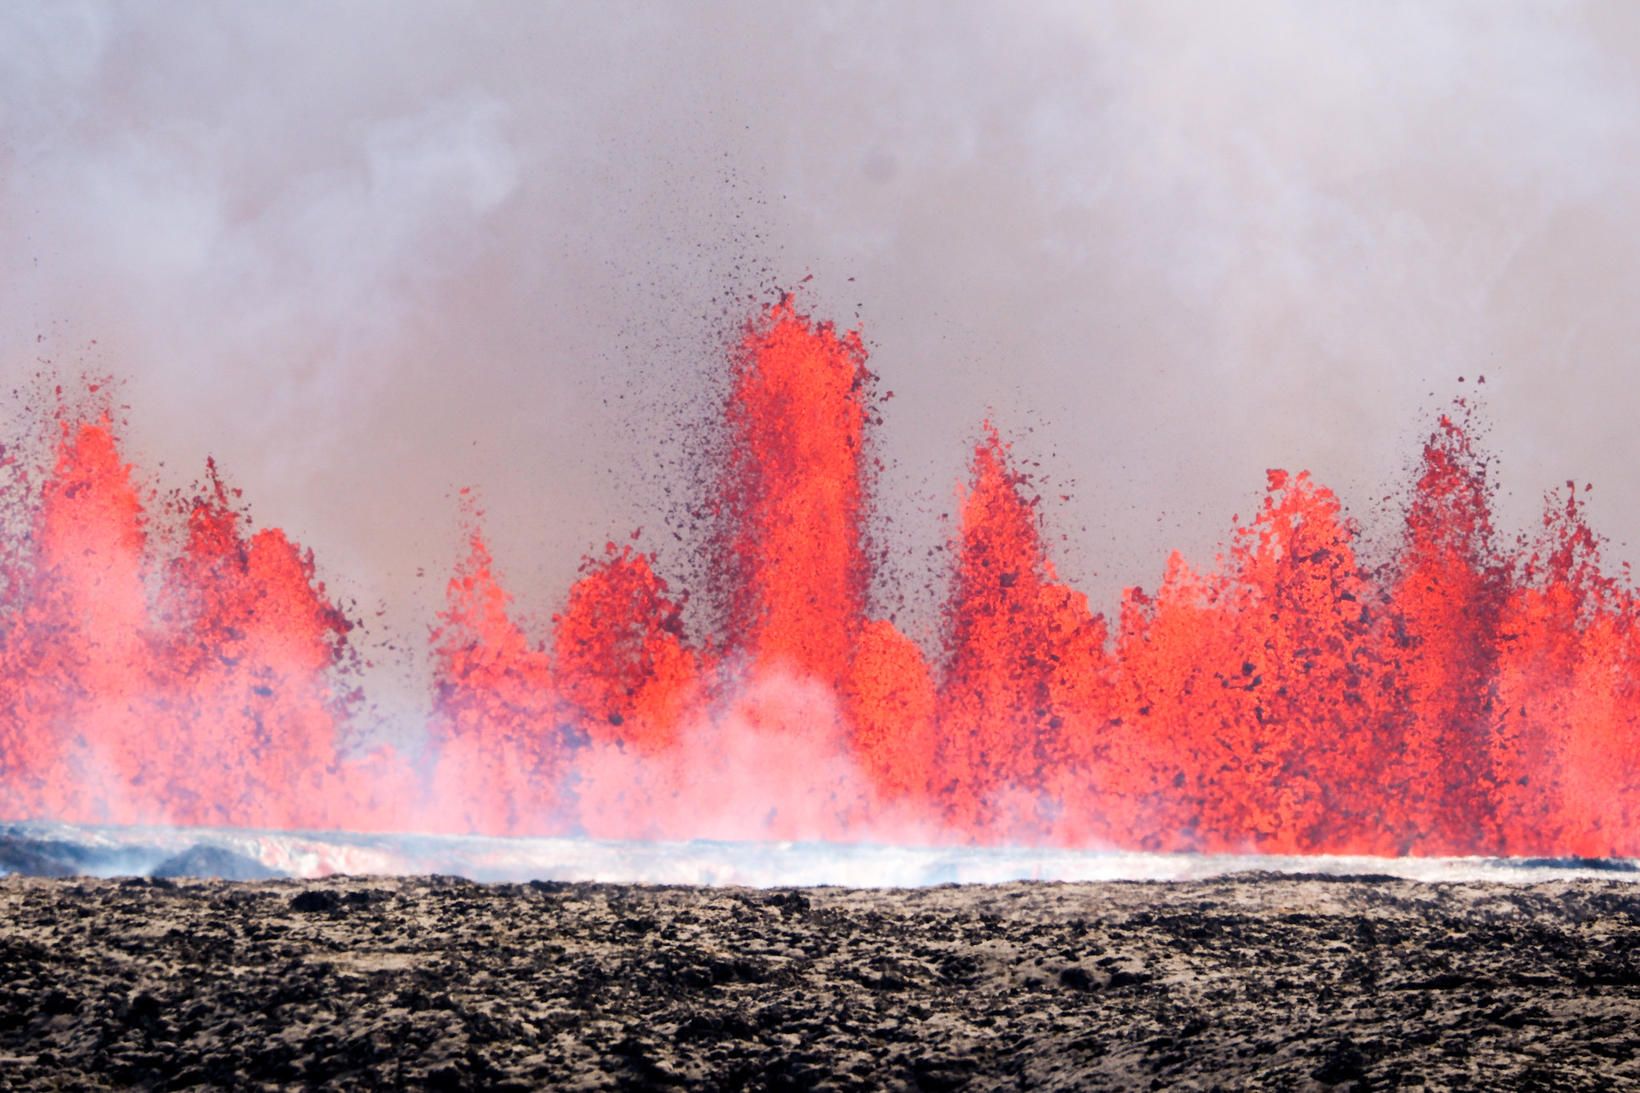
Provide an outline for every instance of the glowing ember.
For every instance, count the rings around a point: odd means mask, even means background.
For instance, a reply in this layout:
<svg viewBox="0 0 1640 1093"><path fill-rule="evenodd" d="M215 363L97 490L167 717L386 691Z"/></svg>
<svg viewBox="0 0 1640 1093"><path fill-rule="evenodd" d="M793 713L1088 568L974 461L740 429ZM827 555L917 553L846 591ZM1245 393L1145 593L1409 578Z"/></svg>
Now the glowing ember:
<svg viewBox="0 0 1640 1093"><path fill-rule="evenodd" d="M278 530L253 531L213 466L196 498L160 512L139 493L108 413L62 414L34 489L10 450L0 452L10 487L0 570L0 817L284 828L422 829L499 834L1028 842L1216 852L1640 854L1640 612L1629 584L1605 574L1575 486L1552 499L1537 540L1506 550L1492 527L1486 467L1461 402L1429 436L1395 556L1377 570L1364 565L1337 497L1302 474L1271 470L1264 504L1207 571L1170 557L1156 593L1127 590L1114 629L1054 573L1031 486L990 424L975 447L959 519L941 649L932 657L888 621L867 615L872 378L860 338L808 320L785 300L748 327L734 367L715 482L712 601L723 606L714 634L692 638L654 556L627 545L586 560L548 639L533 639L509 614L510 599L477 526L432 633L433 683L424 764L385 748L354 755L347 619L327 598L310 557ZM149 533L176 515L182 536Z"/></svg>

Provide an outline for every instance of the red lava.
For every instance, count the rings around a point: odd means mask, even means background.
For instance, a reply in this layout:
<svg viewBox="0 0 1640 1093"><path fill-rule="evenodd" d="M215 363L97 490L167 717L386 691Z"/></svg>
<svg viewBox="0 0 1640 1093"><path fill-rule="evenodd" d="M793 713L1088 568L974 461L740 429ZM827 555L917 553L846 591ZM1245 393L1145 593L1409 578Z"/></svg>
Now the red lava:
<svg viewBox="0 0 1640 1093"><path fill-rule="evenodd" d="M498 834L949 839L1175 850L1422 854L1640 855L1640 634L1634 589L1605 571L1575 485L1552 497L1536 537L1506 545L1493 527L1486 465L1463 402L1441 418L1425 444L1393 558L1368 567L1337 497L1306 474L1271 470L1264 504L1207 570L1171 556L1156 591L1128 590L1112 623L1054 574L1034 489L989 423L974 449L956 530L941 646L931 654L867 608L875 387L860 337L811 320L784 300L748 324L733 369L714 484L710 576L724 609L715 633L693 635L653 556L627 545L588 560L544 639L519 626L478 528L431 634L430 766L383 748L361 756L344 746L360 693L348 684L350 622L316 578L313 558L277 529L253 530L213 466L194 497L163 505L144 500L108 412L58 409L50 457L30 474L9 454L8 527L0 558L0 817L355 830L419 827Z"/></svg>

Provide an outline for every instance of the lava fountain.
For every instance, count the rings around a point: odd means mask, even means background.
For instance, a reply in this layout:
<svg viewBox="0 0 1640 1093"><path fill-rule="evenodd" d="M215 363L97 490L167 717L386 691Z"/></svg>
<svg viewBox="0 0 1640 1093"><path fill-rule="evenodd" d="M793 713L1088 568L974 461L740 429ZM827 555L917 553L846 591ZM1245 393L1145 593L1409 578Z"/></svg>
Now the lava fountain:
<svg viewBox="0 0 1640 1093"><path fill-rule="evenodd" d="M670 587L653 555L628 542L586 559L547 635L530 635L514 617L478 518L432 630L425 759L353 746L360 694L347 619L317 579L313 557L277 529L255 530L213 464L196 490L161 503L144 495L97 390L58 402L37 466L5 448L0 581L0 818L104 823L682 839L698 837L1038 844L1210 852L1635 856L1640 850L1640 614L1626 572L1608 576L1576 487L1551 497L1537 534L1505 544L1491 523L1492 488L1467 405L1459 401L1428 436L1392 556L1369 566L1338 497L1305 474L1270 470L1263 504L1206 570L1172 555L1154 592L1127 590L1112 623L1058 577L1046 549L1038 497L995 426L980 428L955 525L939 648L927 650L868 609L876 390L861 337L809 319L786 299L750 321L735 353L709 500L707 632L687 631L684 592Z"/></svg>

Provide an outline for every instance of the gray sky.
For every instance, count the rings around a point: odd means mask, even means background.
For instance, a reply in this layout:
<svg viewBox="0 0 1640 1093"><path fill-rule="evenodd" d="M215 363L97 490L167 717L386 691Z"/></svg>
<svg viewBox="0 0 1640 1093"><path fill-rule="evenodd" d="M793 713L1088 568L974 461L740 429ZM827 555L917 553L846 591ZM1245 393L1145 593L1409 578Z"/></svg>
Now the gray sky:
<svg viewBox="0 0 1640 1093"><path fill-rule="evenodd" d="M419 640L460 544L456 488L480 488L498 561L527 614L558 607L581 553L642 524L670 573L686 567L664 524L690 433L712 410L725 334L770 287L814 275L799 298L817 314L862 325L889 401L881 441L914 615L929 603L920 569L987 408L1054 481L1045 511L1062 571L1109 611L1122 584L1154 584L1171 546L1205 564L1236 513L1254 509L1268 467L1309 468L1363 517L1403 483L1433 411L1482 372L1509 529L1533 520L1543 491L1570 476L1593 482L1592 520L1614 540L1640 544L1640 307L1640 8L1630 4L735 4L0 4L0 362L8 388L50 362L124 377L131 456L162 487L184 486L212 453L257 514L316 549L323 577Z"/></svg>

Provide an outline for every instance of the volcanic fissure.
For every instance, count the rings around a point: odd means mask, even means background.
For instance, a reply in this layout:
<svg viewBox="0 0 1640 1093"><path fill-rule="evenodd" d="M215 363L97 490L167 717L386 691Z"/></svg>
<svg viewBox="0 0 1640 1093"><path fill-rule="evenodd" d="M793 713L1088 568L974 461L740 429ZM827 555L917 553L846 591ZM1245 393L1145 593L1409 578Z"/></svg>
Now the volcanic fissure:
<svg viewBox="0 0 1640 1093"><path fill-rule="evenodd" d="M1392 557L1370 567L1337 497L1305 474L1271 470L1263 504L1206 571L1170 556L1157 591L1128 590L1110 621L1054 572L1034 490L994 426L980 430L957 520L939 650L931 653L867 607L877 557L868 545L874 471L867 450L878 398L860 337L811 320L786 299L749 323L732 366L706 554L720 617L709 635L687 632L683 596L658 575L655 556L627 544L586 560L546 641L520 627L477 525L431 635L433 678L424 763L386 745L362 753L346 744L363 696L347 671L352 623L316 578L314 560L278 529L254 530L213 465L198 493L165 507L146 504L110 413L60 400L44 462L2 449L7 515L0 530L0 818L656 838L797 838L1036 843L1162 850L1393 854L1640 855L1640 603L1627 580L1606 574L1576 486L1553 496L1534 538L1506 545L1492 525L1489 470L1461 401L1429 433Z"/></svg>

